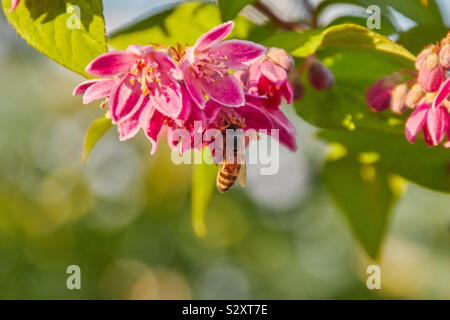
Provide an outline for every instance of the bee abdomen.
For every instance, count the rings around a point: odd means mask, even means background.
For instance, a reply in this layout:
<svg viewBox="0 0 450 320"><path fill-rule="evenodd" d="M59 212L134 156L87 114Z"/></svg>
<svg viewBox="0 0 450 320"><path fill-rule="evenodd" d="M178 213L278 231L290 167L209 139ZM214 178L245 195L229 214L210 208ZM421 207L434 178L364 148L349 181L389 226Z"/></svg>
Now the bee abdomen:
<svg viewBox="0 0 450 320"><path fill-rule="evenodd" d="M235 184L238 177L238 175L231 174L231 173L221 169L218 174L217 178L217 182L216 185L218 189L221 193L223 193L227 191Z"/></svg>

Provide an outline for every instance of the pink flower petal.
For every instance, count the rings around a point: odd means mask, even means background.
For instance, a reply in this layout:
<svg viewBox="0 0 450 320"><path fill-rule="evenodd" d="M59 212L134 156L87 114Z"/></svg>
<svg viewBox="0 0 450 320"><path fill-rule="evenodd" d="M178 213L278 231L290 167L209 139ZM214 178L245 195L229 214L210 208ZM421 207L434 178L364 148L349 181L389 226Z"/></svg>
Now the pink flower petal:
<svg viewBox="0 0 450 320"><path fill-rule="evenodd" d="M261 68L260 70L263 75L269 80L279 86L287 80L287 74L285 70L277 65L273 62L267 59L261 64Z"/></svg>
<svg viewBox="0 0 450 320"><path fill-rule="evenodd" d="M95 84L99 82L104 80L102 79L95 79L91 80L88 80L80 84L74 89L72 94L75 96L77 95L84 94L87 89L94 84Z"/></svg>
<svg viewBox="0 0 450 320"><path fill-rule="evenodd" d="M290 150L295 152L297 149L296 137L297 133L295 128L286 116L279 110L268 111L268 114L273 124L273 128L278 129L279 131L279 142L289 148Z"/></svg>
<svg viewBox="0 0 450 320"><path fill-rule="evenodd" d="M238 40L228 40L216 45L212 49L211 47L211 52L213 55L221 57L225 59L224 63L227 66L234 69L239 68L244 68L265 54L266 50L264 46L254 43L250 41Z"/></svg>
<svg viewBox="0 0 450 320"><path fill-rule="evenodd" d="M135 55L129 52L123 51L113 51L101 55L89 63L85 70L89 74L100 77L106 77L116 75L128 71L136 59Z"/></svg>
<svg viewBox="0 0 450 320"><path fill-rule="evenodd" d="M217 26L201 36L197 41L194 47L195 51L202 51L206 49L219 42L229 35L232 30L234 26L234 21L230 21Z"/></svg>
<svg viewBox="0 0 450 320"><path fill-rule="evenodd" d="M198 104L201 108L205 108L205 101L202 90L202 85L200 81L198 80L193 71L191 68L188 68L184 70L184 82L185 80L186 87L192 98L194 102Z"/></svg>
<svg viewBox="0 0 450 320"><path fill-rule="evenodd" d="M181 84L180 87L182 98L182 106L181 111L177 118L176 119L178 120L187 121L191 115L193 111L193 105L196 105L195 104L192 100L189 93L186 88L186 86Z"/></svg>
<svg viewBox="0 0 450 320"><path fill-rule="evenodd" d="M426 143L428 146L433 146L435 145L432 139L426 123L425 124L422 131L423 131L423 135Z"/></svg>
<svg viewBox="0 0 450 320"><path fill-rule="evenodd" d="M246 89L248 76L249 75L248 70L237 70L239 71L235 71L233 75L238 81L241 86L245 89Z"/></svg>
<svg viewBox="0 0 450 320"><path fill-rule="evenodd" d="M116 123L120 121L126 120L126 118L130 118L140 107L144 101L145 97L148 101L148 98L142 94L140 86L137 82L133 85L129 81L130 77L123 77L114 87L111 93L109 106L112 120Z"/></svg>
<svg viewBox="0 0 450 320"><path fill-rule="evenodd" d="M158 66L164 70L169 71L172 69L178 69L178 65L170 58L170 56L165 53L157 51L154 51L152 54L153 59L160 65Z"/></svg>
<svg viewBox="0 0 450 320"><path fill-rule="evenodd" d="M250 103L258 107L263 108L264 108L267 102L267 97L250 94L246 93L248 94L245 94L245 99L247 103Z"/></svg>
<svg viewBox="0 0 450 320"><path fill-rule="evenodd" d="M154 91L149 96L151 104L159 111L163 114L172 118L176 118L179 116L183 106L181 93L179 85L176 81L172 81L167 78L162 81L162 85L156 87Z"/></svg>
<svg viewBox="0 0 450 320"><path fill-rule="evenodd" d="M120 141L124 141L133 138L138 133L140 128L139 121L140 112L136 112L132 117L122 122L121 122L117 125L119 134Z"/></svg>
<svg viewBox="0 0 450 320"><path fill-rule="evenodd" d="M436 108L440 106L447 98L450 94L450 78L448 79L447 79L440 89L438 93L433 102L433 107Z"/></svg>
<svg viewBox="0 0 450 320"><path fill-rule="evenodd" d="M204 111L206 115L207 120L211 122L214 122L217 117L218 113L219 114L222 107L219 103L211 99L206 103L206 105Z"/></svg>
<svg viewBox="0 0 450 320"><path fill-rule="evenodd" d="M144 131L148 139L151 141L152 145L151 155L155 154L158 146L158 137L162 127L164 123L164 116L154 108L153 109L150 105L146 105L142 111L139 118L139 122L140 126Z"/></svg>
<svg viewBox="0 0 450 320"><path fill-rule="evenodd" d="M426 123L428 111L429 111L430 107L429 105L425 103L416 108L412 114L410 116L406 122L405 126L406 132L406 136L409 142L413 144L417 135Z"/></svg>
<svg viewBox="0 0 450 320"><path fill-rule="evenodd" d="M20 0L12 0L11 5L11 9L10 7L9 12L11 12L15 10L19 4L20 2Z"/></svg>
<svg viewBox="0 0 450 320"><path fill-rule="evenodd" d="M288 104L291 104L293 100L293 89L289 81L285 81L285 83L281 86L280 91L283 96Z"/></svg>
<svg viewBox="0 0 450 320"><path fill-rule="evenodd" d="M84 96L83 97L83 102L84 104L88 104L96 100L104 98L109 96L117 80L113 79L106 79L104 80L98 81L90 86L85 92Z"/></svg>
<svg viewBox="0 0 450 320"><path fill-rule="evenodd" d="M204 90L209 97L214 100L226 106L232 107L236 107L241 106L245 103L244 94L243 90L236 78L231 75L226 75L223 77L218 77L214 83L202 80Z"/></svg>
<svg viewBox="0 0 450 320"><path fill-rule="evenodd" d="M151 53L155 52L153 46L147 45L149 46L137 45L129 45L126 51L136 56L144 56Z"/></svg>
<svg viewBox="0 0 450 320"><path fill-rule="evenodd" d="M269 134L272 127L272 123L270 119L265 112L261 109L251 104L246 103L243 107L233 108L245 121L245 130L252 129L256 130L267 129Z"/></svg>
<svg viewBox="0 0 450 320"><path fill-rule="evenodd" d="M447 131L447 117L448 115L446 109L443 107L439 107L437 108L430 108L427 115L426 125L431 139L432 145L439 145L444 138Z"/></svg>

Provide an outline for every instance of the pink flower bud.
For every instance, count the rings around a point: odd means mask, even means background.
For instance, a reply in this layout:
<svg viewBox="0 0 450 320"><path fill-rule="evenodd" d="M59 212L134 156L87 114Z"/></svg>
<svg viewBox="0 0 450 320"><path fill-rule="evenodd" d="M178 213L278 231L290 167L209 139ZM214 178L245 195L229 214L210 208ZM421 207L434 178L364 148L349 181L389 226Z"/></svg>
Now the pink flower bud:
<svg viewBox="0 0 450 320"><path fill-rule="evenodd" d="M275 48L270 48L267 53L266 56L269 58L288 72L292 71L294 68L295 64L294 60L291 55L284 50L283 49Z"/></svg>
<svg viewBox="0 0 450 320"><path fill-rule="evenodd" d="M417 70L421 70L423 64L429 55L430 55L434 52L436 52L438 51L438 47L435 45L430 45L426 47L419 53L419 54L416 59L415 66Z"/></svg>
<svg viewBox="0 0 450 320"><path fill-rule="evenodd" d="M419 84L414 84L410 90L409 91L405 99L405 104L408 108L412 109L416 108L419 104L419 102L425 95L425 90L424 92Z"/></svg>
<svg viewBox="0 0 450 320"><path fill-rule="evenodd" d="M370 108L375 112L379 112L385 110L390 107L391 96L393 87L403 81L403 76L397 72L389 76L384 77L371 86L368 90L366 94L366 101Z"/></svg>
<svg viewBox="0 0 450 320"><path fill-rule="evenodd" d="M406 111L407 107L405 103L406 97L409 91L409 87L405 82L394 87L392 91L391 100L391 108L392 112L399 114L404 113L402 112Z"/></svg>
<svg viewBox="0 0 450 320"><path fill-rule="evenodd" d="M333 85L334 81L334 76L332 72L323 64L317 60L312 60L309 65L307 74L309 82L310 82L311 86L317 90L324 90L328 89Z"/></svg>
<svg viewBox="0 0 450 320"><path fill-rule="evenodd" d="M440 59L440 63L446 68L450 68L450 43L447 43L447 44L443 46L440 52L439 59Z"/></svg>
<svg viewBox="0 0 450 320"><path fill-rule="evenodd" d="M439 61L439 57L437 53L433 53L428 56L422 64L418 77L418 82L425 91L430 92L436 92L440 87L442 83L445 79L445 70Z"/></svg>

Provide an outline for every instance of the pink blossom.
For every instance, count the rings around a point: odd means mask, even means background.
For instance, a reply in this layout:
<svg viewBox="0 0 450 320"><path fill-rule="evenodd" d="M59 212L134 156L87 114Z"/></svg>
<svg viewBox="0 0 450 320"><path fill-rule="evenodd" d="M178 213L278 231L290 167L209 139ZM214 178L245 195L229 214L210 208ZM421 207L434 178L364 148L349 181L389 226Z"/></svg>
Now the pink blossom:
<svg viewBox="0 0 450 320"><path fill-rule="evenodd" d="M111 52L100 56L91 62L86 69L88 73L106 78L85 81L74 90L73 95L83 94L83 103L87 104L95 100L106 98L109 103L109 112L113 122L117 125L121 141L127 140L133 137L142 129L152 144L152 154L156 152L159 133L163 127L180 126L185 125L188 119L192 118L193 112L199 114L199 108L195 107L185 87L176 80L177 67L166 54L156 51L151 47L130 46L127 51L121 51Z"/></svg>
<svg viewBox="0 0 450 320"><path fill-rule="evenodd" d="M182 101L180 85L177 80L179 76L179 71L177 66L167 54L154 50L152 46L129 46L126 51L115 51L103 54L92 61L86 68L86 72L94 76L102 77L114 82L109 98L109 105L111 117L114 123L118 123L132 117L137 111L142 110L144 105L150 105L166 116L177 117L182 111ZM85 100L91 101L86 96L89 91L93 91L93 97L98 96L97 87L89 88L85 93Z"/></svg>
<svg viewBox="0 0 450 320"><path fill-rule="evenodd" d="M236 107L244 104L244 93L242 88L234 77L229 72L229 70L238 70L244 68L264 54L266 49L262 46L249 41L237 40L231 40L220 42L230 33L235 24L231 21L218 26L201 36L193 47L186 48L186 53L181 63L181 67L184 74L184 80L187 88L193 99L201 108L205 108L205 94L213 100L225 106Z"/></svg>
<svg viewBox="0 0 450 320"><path fill-rule="evenodd" d="M267 52L266 56L278 65L288 72L294 71L293 70L295 66L295 62L292 56L284 50L279 48L271 47Z"/></svg>
<svg viewBox="0 0 450 320"><path fill-rule="evenodd" d="M9 12L11 12L15 10L19 4L20 2L20 0L12 0L11 5L11 9L10 7Z"/></svg>
<svg viewBox="0 0 450 320"><path fill-rule="evenodd" d="M424 103L415 109L408 119L405 126L407 139L413 144L418 133L422 130L425 138L426 143L430 146L434 146L440 144L444 138L448 129L449 115L444 103L450 93L450 79L447 79L440 89L432 104Z"/></svg>
<svg viewBox="0 0 450 320"><path fill-rule="evenodd" d="M389 108L391 104L391 97L393 88L403 80L403 76L397 72L393 74L385 77L384 77L379 80L369 88L366 94L366 101L369 106L374 112L378 112L383 111Z"/></svg>
<svg viewBox="0 0 450 320"><path fill-rule="evenodd" d="M239 80L241 84L249 94L259 96L265 97L264 101L269 109L278 109L283 98L290 104L293 99L293 90L288 78L287 72L283 68L267 57L264 57L253 64L246 70L236 72L235 75Z"/></svg>
<svg viewBox="0 0 450 320"><path fill-rule="evenodd" d="M445 68L440 64L439 59L439 48L436 47L432 53L428 54L422 63L419 63L420 66L418 78L418 82L423 89L428 92L434 92L438 91L442 83L445 79Z"/></svg>
<svg viewBox="0 0 450 320"><path fill-rule="evenodd" d="M257 106L268 116L272 123L272 129L279 129L279 142L284 145L290 150L294 152L297 150L296 136L297 134L296 130L294 126L279 108L272 108L267 106L270 106L269 98L246 94L246 101L250 104Z"/></svg>
<svg viewBox="0 0 450 320"><path fill-rule="evenodd" d="M183 112L175 118L170 117L161 113L158 109L150 105L143 105L139 111L135 113L132 117L125 120L118 124L118 130L122 141L133 137L142 129L152 144L151 154L153 155L157 150L160 133L165 133L170 147L174 150L177 146L179 141L173 138L174 131L178 129L185 129L191 133L191 140L182 140L182 152L195 147L201 148L201 135L206 127L206 120L205 116L198 106L192 101L190 96L185 87L181 85L182 98L183 102ZM194 124L200 123L198 127Z"/></svg>

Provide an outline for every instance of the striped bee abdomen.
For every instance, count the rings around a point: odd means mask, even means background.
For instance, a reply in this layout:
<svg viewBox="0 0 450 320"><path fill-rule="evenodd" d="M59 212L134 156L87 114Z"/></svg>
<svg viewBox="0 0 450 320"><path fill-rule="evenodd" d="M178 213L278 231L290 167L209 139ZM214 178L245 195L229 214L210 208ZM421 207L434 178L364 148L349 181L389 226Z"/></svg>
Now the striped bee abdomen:
<svg viewBox="0 0 450 320"><path fill-rule="evenodd" d="M240 173L241 165L239 164L226 164L224 163L219 170L217 177L217 180L216 185L218 190L222 193L223 193L229 190L236 182L238 178Z"/></svg>

